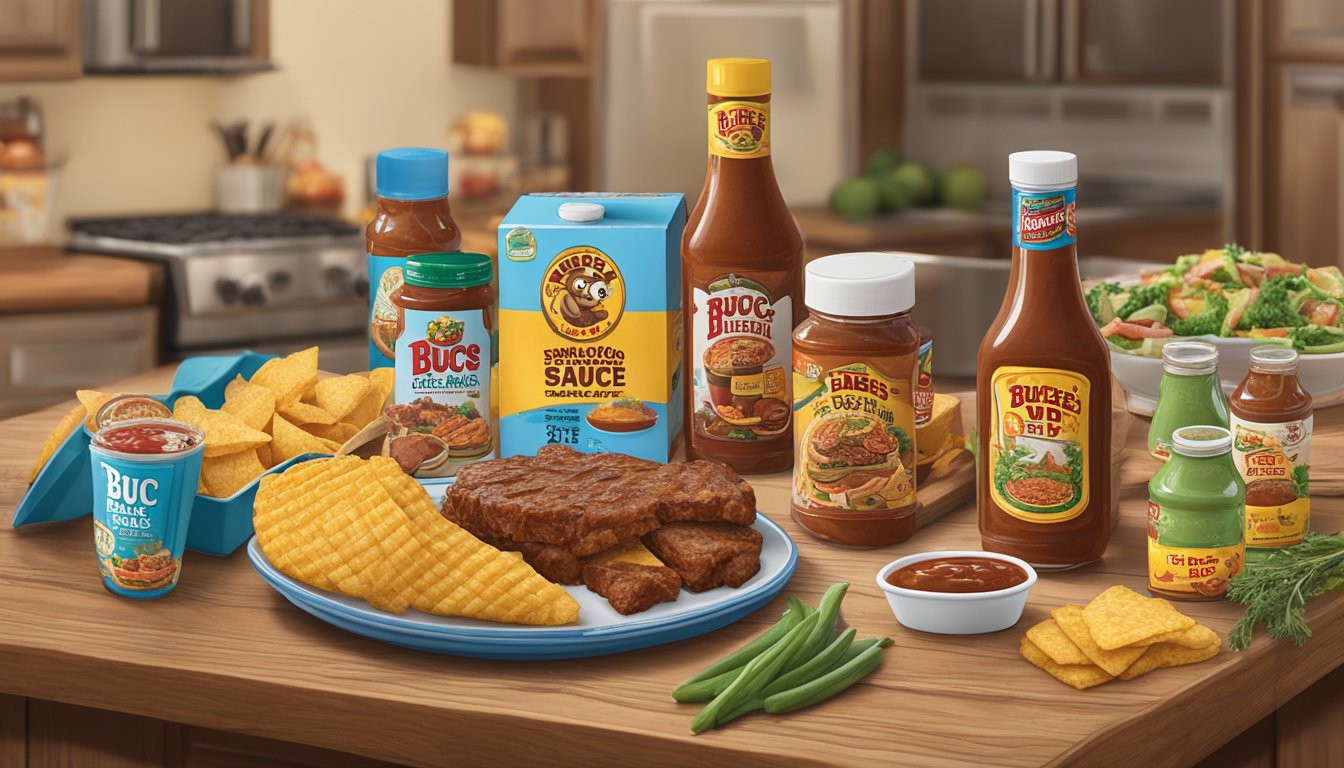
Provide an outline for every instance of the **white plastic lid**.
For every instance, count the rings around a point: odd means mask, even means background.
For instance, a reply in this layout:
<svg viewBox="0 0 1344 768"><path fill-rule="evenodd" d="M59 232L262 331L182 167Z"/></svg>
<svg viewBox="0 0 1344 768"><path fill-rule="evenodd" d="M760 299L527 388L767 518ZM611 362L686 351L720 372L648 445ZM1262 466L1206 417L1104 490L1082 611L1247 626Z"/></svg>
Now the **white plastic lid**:
<svg viewBox="0 0 1344 768"><path fill-rule="evenodd" d="M1200 341L1182 341L1165 344L1162 349L1163 371L1175 375L1194 376L1211 374L1218 370L1218 348L1211 343Z"/></svg>
<svg viewBox="0 0 1344 768"><path fill-rule="evenodd" d="M589 223L603 220L605 213L604 206L594 203L579 203L571 202L561 204L558 209L558 216L563 220L578 223Z"/></svg>
<svg viewBox="0 0 1344 768"><path fill-rule="evenodd" d="M1048 189L1075 186L1078 178L1076 155L1066 152L1050 150L1034 150L1012 153L1009 157L1009 178L1012 185L1018 187Z"/></svg>
<svg viewBox="0 0 1344 768"><path fill-rule="evenodd" d="M825 256L808 264L805 270L805 303L811 309L831 315L855 317L871 317L889 315L910 310L915 305L915 278L913 262L890 253L860 252Z"/></svg>
<svg viewBox="0 0 1344 768"><path fill-rule="evenodd" d="M1173 432L1172 447L1174 452L1183 456L1196 457L1211 457L1230 453L1232 446L1232 436L1228 429L1219 426L1205 425L1195 425L1178 428Z"/></svg>

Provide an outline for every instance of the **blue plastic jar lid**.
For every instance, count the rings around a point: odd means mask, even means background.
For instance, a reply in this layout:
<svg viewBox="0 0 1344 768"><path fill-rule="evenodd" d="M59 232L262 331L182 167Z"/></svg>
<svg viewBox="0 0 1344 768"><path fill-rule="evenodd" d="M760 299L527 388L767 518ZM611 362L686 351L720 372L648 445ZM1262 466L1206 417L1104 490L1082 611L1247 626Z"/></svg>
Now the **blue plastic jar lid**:
<svg viewBox="0 0 1344 768"><path fill-rule="evenodd" d="M449 194L448 174L449 158L447 151L425 148L402 148L383 151L378 154L376 162L376 192L379 197L396 200L427 200L445 197Z"/></svg>

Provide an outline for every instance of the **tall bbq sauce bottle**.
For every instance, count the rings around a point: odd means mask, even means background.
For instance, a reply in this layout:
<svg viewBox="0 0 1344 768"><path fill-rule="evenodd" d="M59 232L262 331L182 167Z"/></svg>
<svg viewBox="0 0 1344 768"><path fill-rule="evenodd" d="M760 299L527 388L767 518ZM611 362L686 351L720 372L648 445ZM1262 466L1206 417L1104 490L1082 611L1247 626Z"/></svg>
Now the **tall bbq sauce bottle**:
<svg viewBox="0 0 1344 768"><path fill-rule="evenodd" d="M983 546L988 550L1020 557L1040 569L1072 568L1101 558L1110 539L1110 417L1111 383L1108 350L1086 306L1077 269L1075 210L1077 163L1075 155L1054 150L1013 153L1008 160L1014 207L1012 267L1005 301L981 344L977 372L977 420L978 428L977 505Z"/></svg>
<svg viewBox="0 0 1344 768"><path fill-rule="evenodd" d="M683 311L685 315L685 369L691 377L687 391L686 457L719 461L744 474L788 470L792 464L791 399L792 330L801 311L803 238L778 188L771 161L770 62L764 59L726 58L707 62L708 116L708 165L705 185L687 223L682 242Z"/></svg>

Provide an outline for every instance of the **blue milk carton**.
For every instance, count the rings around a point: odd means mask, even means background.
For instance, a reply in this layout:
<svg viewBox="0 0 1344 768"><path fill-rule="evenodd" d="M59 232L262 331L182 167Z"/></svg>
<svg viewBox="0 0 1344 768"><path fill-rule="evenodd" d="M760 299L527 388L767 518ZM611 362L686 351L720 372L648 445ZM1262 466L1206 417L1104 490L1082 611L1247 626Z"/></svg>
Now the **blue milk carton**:
<svg viewBox="0 0 1344 768"><path fill-rule="evenodd" d="M682 194L525 194L516 203L499 227L499 403L501 456L531 455L544 445L564 445L583 452L617 452L666 463L683 424L680 243L687 216Z"/></svg>

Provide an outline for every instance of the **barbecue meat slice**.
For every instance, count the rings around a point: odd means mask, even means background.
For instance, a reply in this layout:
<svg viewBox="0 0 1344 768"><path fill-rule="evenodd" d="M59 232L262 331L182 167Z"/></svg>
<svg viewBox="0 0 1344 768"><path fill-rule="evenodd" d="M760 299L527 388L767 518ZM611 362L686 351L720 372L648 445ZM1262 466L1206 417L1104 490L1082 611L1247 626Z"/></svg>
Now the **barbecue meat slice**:
<svg viewBox="0 0 1344 768"><path fill-rule="evenodd" d="M691 592L702 592L720 586L739 587L759 571L762 537L758 532L748 527L720 522L696 522L669 523L644 536L643 542L655 556L677 572Z"/></svg>
<svg viewBox="0 0 1344 768"><path fill-rule="evenodd" d="M645 565L628 562L609 562L584 566L582 572L584 584L592 591L607 599L614 609L622 615L629 615L645 611L658 603L676 600L680 592L682 579L675 570L664 566Z"/></svg>
<svg viewBox="0 0 1344 768"><path fill-rule="evenodd" d="M578 557L613 549L649 533L666 521L709 520L749 524L755 519L755 496L750 486L728 467L704 461L665 465L621 454L584 454L562 446L545 446L533 457L518 456L468 465L458 470L457 481L446 490L442 514L487 541L533 542L564 547Z"/></svg>

